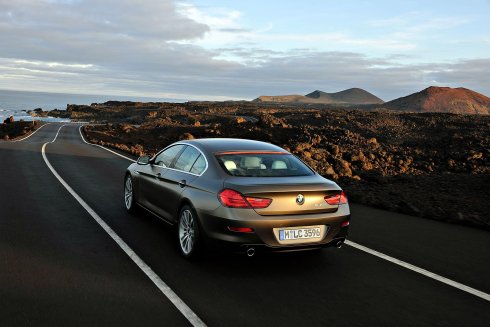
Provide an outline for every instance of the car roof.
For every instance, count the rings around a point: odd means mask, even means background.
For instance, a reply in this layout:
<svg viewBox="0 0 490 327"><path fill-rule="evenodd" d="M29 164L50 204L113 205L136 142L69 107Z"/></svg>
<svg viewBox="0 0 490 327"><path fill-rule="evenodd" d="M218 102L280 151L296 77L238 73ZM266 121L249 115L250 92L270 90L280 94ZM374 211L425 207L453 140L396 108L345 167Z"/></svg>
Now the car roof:
<svg viewBox="0 0 490 327"><path fill-rule="evenodd" d="M193 145L205 151L213 153L219 152L230 151L272 151L287 152L287 151L275 145L265 142L253 140L246 139L228 138L203 138L199 139L187 140L180 143L185 143Z"/></svg>

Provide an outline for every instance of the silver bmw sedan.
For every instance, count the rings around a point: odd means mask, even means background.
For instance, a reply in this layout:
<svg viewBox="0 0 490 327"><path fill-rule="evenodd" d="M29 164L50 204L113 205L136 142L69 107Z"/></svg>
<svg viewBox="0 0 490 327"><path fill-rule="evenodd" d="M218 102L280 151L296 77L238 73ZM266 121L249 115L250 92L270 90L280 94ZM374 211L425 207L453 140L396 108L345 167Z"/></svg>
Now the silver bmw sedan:
<svg viewBox="0 0 490 327"><path fill-rule="evenodd" d="M216 246L232 248L252 256L258 251L264 250L283 251L317 249L329 246L340 247L347 237L350 215L348 201L344 193L336 183L321 176L295 156L281 148L272 144L252 140L215 138L211 139L197 139L177 142L167 147L151 158L147 156L141 157L127 168L124 183L124 204L129 213L142 208L170 224L175 225L181 254L187 258L196 257L205 250Z"/></svg>

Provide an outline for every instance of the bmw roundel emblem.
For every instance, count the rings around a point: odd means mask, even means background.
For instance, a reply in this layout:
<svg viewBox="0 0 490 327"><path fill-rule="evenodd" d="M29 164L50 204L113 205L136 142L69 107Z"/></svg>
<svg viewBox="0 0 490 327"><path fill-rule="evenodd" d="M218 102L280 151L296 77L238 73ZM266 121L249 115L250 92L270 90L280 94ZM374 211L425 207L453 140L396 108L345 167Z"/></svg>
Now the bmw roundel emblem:
<svg viewBox="0 0 490 327"><path fill-rule="evenodd" d="M298 205L302 205L303 204L305 200L304 195L300 194L298 194L296 198L296 202Z"/></svg>

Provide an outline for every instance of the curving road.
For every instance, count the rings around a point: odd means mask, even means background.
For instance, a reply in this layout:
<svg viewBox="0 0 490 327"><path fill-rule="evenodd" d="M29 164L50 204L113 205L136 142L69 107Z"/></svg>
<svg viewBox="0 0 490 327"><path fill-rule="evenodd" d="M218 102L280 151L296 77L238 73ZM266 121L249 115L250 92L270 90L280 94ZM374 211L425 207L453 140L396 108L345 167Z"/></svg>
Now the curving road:
<svg viewBox="0 0 490 327"><path fill-rule="evenodd" d="M143 212L133 216L126 213L122 201L122 178L129 161L99 147L87 144L81 138L78 124L51 123L21 142L0 142L0 326L130 326L176 326L185 325L232 326L363 326L367 325L412 326L488 326L490 319L490 234L484 231L402 215L353 204L350 237L351 244L339 249L326 249L319 253L270 254L250 258L234 255L211 255L197 262L189 262L179 257L172 228ZM65 186L71 189L77 200Z"/></svg>

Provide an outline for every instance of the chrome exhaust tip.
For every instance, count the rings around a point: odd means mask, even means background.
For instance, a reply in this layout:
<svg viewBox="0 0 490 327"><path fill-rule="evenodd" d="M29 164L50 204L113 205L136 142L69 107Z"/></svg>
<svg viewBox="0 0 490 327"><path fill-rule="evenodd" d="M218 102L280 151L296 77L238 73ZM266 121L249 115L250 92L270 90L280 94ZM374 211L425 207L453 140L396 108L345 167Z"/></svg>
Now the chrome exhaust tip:
<svg viewBox="0 0 490 327"><path fill-rule="evenodd" d="M254 256L255 254L255 249L253 248L248 248L246 251L247 256L250 257Z"/></svg>
<svg viewBox="0 0 490 327"><path fill-rule="evenodd" d="M342 247L343 243L343 241L339 241L336 243L336 247L340 249Z"/></svg>

